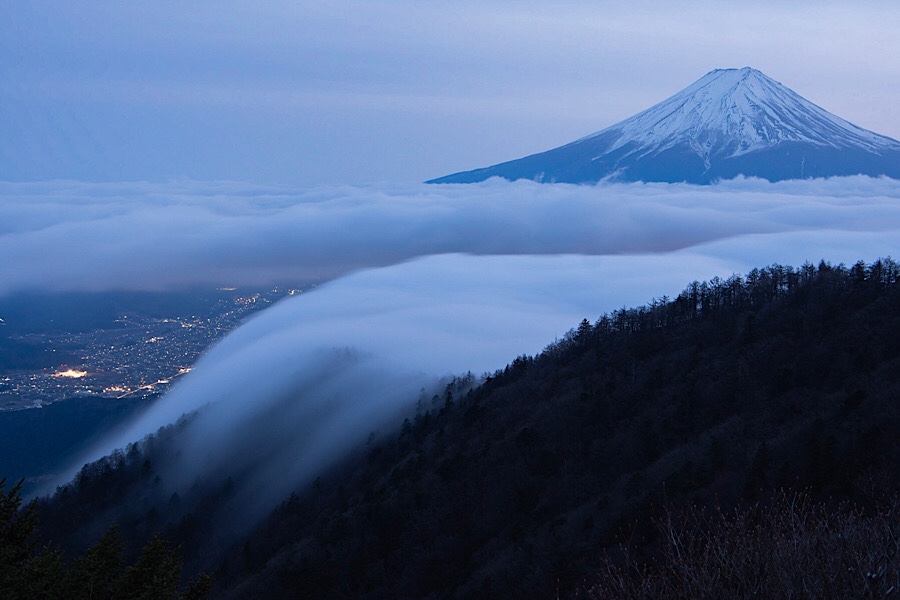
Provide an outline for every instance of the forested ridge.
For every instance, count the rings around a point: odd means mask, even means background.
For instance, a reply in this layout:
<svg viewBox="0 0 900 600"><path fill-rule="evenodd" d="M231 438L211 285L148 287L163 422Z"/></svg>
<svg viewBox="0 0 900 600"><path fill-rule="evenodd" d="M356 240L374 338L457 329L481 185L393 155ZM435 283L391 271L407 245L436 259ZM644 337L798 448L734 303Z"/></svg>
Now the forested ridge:
<svg viewBox="0 0 900 600"><path fill-rule="evenodd" d="M199 480L183 495L153 493L162 486L153 466L176 449L179 424L117 455L85 467L74 482L39 504L42 534L74 552L93 543L113 520L132 546L145 544L158 531L182 546L189 575L208 568L216 580L213 597L433 598L602 596L597 583L624 541L637 562L665 555L658 526L660 516L705 508L725 512L752 503L771 504L774 489L801 491L812 505L827 511L882 515L897 491L900 429L900 266L885 258L868 265L805 264L798 269L775 265L726 279L691 283L680 295L584 321L535 357L523 356L479 383L472 376L455 379L442 395L423 399L395 437L372 443L307 489L299 489L247 536L229 536L228 523L241 508L229 503L229 480ZM886 563L897 577L896 553Z"/></svg>

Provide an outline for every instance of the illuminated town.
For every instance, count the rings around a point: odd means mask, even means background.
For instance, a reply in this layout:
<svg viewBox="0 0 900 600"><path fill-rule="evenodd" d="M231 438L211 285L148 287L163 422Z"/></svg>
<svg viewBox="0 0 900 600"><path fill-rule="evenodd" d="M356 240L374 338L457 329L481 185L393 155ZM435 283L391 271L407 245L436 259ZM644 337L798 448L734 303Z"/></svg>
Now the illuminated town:
<svg viewBox="0 0 900 600"><path fill-rule="evenodd" d="M20 338L30 344L39 344L78 359L45 369L0 372L0 411L38 407L57 401L78 396L106 397L111 399L145 397L163 392L189 371L201 354L250 315L282 298L295 295L302 290L277 288L264 292L230 296L215 303L208 314L154 318L135 313L120 315L113 328L97 329L84 333L29 334Z"/></svg>

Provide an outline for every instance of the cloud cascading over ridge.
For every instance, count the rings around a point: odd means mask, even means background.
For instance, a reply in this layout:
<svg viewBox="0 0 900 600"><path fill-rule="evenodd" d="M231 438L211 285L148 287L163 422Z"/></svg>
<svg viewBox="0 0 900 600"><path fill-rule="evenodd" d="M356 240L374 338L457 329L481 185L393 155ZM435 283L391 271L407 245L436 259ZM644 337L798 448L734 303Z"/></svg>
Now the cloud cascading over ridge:
<svg viewBox="0 0 900 600"><path fill-rule="evenodd" d="M770 183L744 179L709 187L663 184L576 186L494 181L460 186L319 187L300 191L229 184L116 185L10 184L3 185L0 281L6 294L22 289L137 289L194 285L235 285L337 278L260 313L224 339L138 421L96 446L68 472L203 406L182 442L190 459L162 477L174 486L187 485L196 473L216 473L238 468L254 474L246 483L248 518L258 516L297 487L309 482L375 429L396 426L418 397L418 389L434 387L445 376L470 370L477 374L501 367L521 353L533 354L584 318L680 292L689 281L739 273L776 262L798 265L805 260L843 262L900 254L900 182L883 179L848 178L825 181Z"/></svg>

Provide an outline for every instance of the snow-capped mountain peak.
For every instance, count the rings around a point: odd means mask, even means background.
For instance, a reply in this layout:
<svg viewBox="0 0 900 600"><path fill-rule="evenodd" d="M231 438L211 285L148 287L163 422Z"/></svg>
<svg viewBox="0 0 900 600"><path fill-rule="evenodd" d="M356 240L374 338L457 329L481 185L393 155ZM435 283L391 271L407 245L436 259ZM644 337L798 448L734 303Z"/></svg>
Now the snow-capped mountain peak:
<svg viewBox="0 0 900 600"><path fill-rule="evenodd" d="M783 141L804 142L833 147L854 147L871 150L887 147L900 148L898 142L860 128L822 109L756 69L745 67L741 69L717 69L710 72L689 87L660 103L628 119L582 139L587 139L611 132L618 132L618 138L607 151L614 150L631 142L639 143L642 153L661 151L685 141L702 157L713 153L734 156L773 146Z"/></svg>
<svg viewBox="0 0 900 600"><path fill-rule="evenodd" d="M662 102L623 121L561 147L513 161L435 179L432 183L477 182L494 176L550 182L590 183L605 180L709 183L742 175L775 180L860 174L900 178L900 142L859 127L824 110L758 70L747 67L740 69L719 69L711 71L691 85Z"/></svg>

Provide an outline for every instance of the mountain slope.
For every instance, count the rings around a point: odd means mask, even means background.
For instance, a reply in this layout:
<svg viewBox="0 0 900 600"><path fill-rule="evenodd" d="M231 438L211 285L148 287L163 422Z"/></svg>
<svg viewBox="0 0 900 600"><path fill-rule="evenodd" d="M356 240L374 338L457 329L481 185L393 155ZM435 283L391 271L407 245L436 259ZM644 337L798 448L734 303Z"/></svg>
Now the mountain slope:
<svg viewBox="0 0 900 600"><path fill-rule="evenodd" d="M485 168L444 176L428 183L470 183L496 176L508 179L529 179L544 182L590 183L602 180L684 182L704 184L741 175L760 177L771 181L859 174L900 178L900 142L860 128L822 109L757 70L746 67L742 69L720 69L712 71L687 88L660 103L617 124L556 149Z"/></svg>
<svg viewBox="0 0 900 600"><path fill-rule="evenodd" d="M361 448L341 468L324 473L311 487L302 487L249 536L232 535L245 506L233 492L246 473L204 475L187 491L173 493L159 466L169 460L192 460L180 450L179 429L191 427L189 421L84 470L52 499L41 502L41 528L71 553L98 537L113 520L136 548L161 529L184 548L187 571L216 570L216 597L415 598L570 597L595 575L598 557L626 531L637 542L652 534L649 518L660 505L721 504L724 510L778 487L806 489L816 497L865 501L872 492L897 490L900 445L900 266L890 260L850 268L806 265L797 270L777 265L725 280L690 284L677 299L614 312L592 324L586 321L536 357L522 357L475 388L463 380L421 405L396 437Z"/></svg>
<svg viewBox="0 0 900 600"><path fill-rule="evenodd" d="M895 491L900 441L900 354L897 286L881 287L886 278L896 282L897 269L855 267L851 272L822 265L794 271L775 266L733 279L689 286L676 301L617 312L592 324L585 322L536 358L523 357L439 414L422 414L394 442L376 449L356 469L286 503L228 562L244 572L237 582L220 573L233 598L287 596L326 598L571 598L583 583L593 581L603 549L624 536L644 546L653 534L650 518L661 506L720 505L726 512L741 502L761 499L773 488L807 489L815 497L865 502L872 490Z"/></svg>

